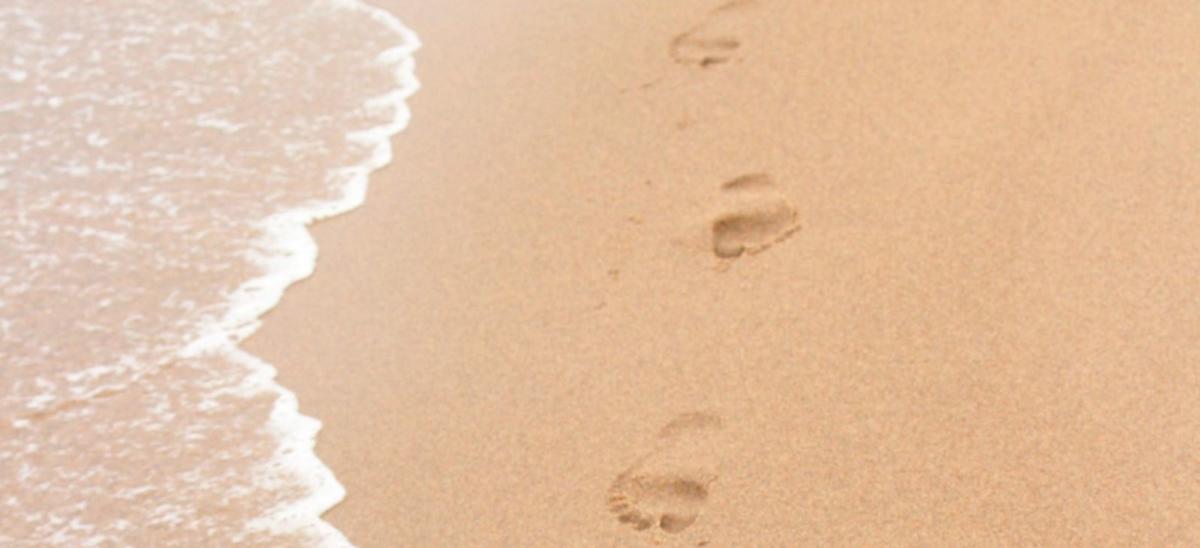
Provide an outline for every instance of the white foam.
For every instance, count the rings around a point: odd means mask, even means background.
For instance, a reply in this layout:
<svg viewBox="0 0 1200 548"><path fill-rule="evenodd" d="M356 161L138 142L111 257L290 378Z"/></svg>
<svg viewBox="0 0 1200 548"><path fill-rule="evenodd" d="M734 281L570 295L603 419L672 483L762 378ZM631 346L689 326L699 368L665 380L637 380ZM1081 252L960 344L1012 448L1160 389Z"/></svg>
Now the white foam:
<svg viewBox="0 0 1200 548"><path fill-rule="evenodd" d="M0 71L10 80L17 83L24 82L28 77L28 72L20 69L6 68Z"/></svg>
<svg viewBox="0 0 1200 548"><path fill-rule="evenodd" d="M97 132L93 132L88 134L86 138L86 142L91 146L99 148L108 145L109 140L99 133Z"/></svg>
<svg viewBox="0 0 1200 548"><path fill-rule="evenodd" d="M346 546L350 542L320 516L345 496L345 489L313 452L320 421L300 414L295 395L275 381L276 368L237 346L260 326L260 317L277 304L288 286L312 274L318 251L307 227L312 222L352 210L364 201L370 173L392 161L390 138L406 126L411 115L404 101L418 89L412 54L419 46L418 38L391 14L357 0L318 0L328 7L360 13L392 30L402 44L379 53L375 60L395 73L395 89L362 102L361 110L378 118L388 118L369 129L347 132L344 137L370 153L358 163L330 167L324 175L327 186L337 189L335 199L315 201L274 214L256 225L262 235L246 253L263 272L226 295L227 306L219 317L211 318L166 355L157 354L155 335L155 317L129 316L108 325L82 320L69 323L80 333L103 337L114 331L153 350L141 355L108 356L108 361L16 381L0 397L19 398L23 408L8 423L36 440L40 419L30 419L39 413L69 409L73 414L64 421L88 416L89 407L68 405L127 390L172 360L214 356L250 371L235 388L213 390L197 406L200 411L216 409L220 395L276 396L266 429L278 440L272 459L258 464L255 488L301 487L307 496L277 504L249 522L244 536L263 532L289 538L296 532L323 546ZM190 150L172 149L170 169L146 161L146 156L122 156L122 146L107 147L121 132L107 131L75 131L68 135L17 135L21 154L36 154L39 149L72 151L72 144L86 144L81 150L104 149L105 156L85 162L66 159L56 163L55 183L68 176L103 181L97 173L129 173L143 183L100 192L101 201L70 202L52 191L22 193L26 208L17 208L11 225L22 230L3 234L16 250L26 237L65 234L88 242L76 255L101 260L105 248L122 248L134 255L143 243L119 232L86 225L81 229L39 224L36 215L26 222L26 210L47 210L85 220L97 209L134 213L136 219L122 213L113 215L114 227L149 219L186 219L189 210L155 185L195 173L187 171ZM115 541L102 535L104 526L77 520L80 513L75 507L18 509L39 529L38 541L78 546ZM216 111L187 119L192 127L211 129L198 135L245 135L261 128ZM83 101L78 94L55 95L39 83L33 100L0 103L0 110L27 111L31 103L59 109L63 116ZM190 527L197 510L175 501L155 508L149 522L166 526ZM137 112L153 102L137 89L102 96L106 104ZM19 255L29 269L52 272L65 257L33 248ZM120 30L133 33L116 40L121 48L139 46L161 29L153 25L132 24ZM48 82L44 72L0 68L0 73L10 82ZM30 349L25 364L49 363L56 349L50 345ZM195 303L172 292L165 297L164 310L192 311ZM0 317L0 342L22 337L22 325ZM146 410L164 421L185 414L160 400ZM91 310L100 315L122 299L98 294ZM86 48L90 33L59 36ZM3 284L8 297L24 291L29 283ZM29 187L28 173L11 176L21 193ZM114 532L129 529L129 521L107 523ZM164 59L185 63L196 57L167 54ZM10 175L1 171L0 190L8 189ZM138 424L141 429L164 428L165 422ZM217 36L215 28L196 27L202 34ZM29 28L43 32L37 20L27 19ZM120 491L134 497L143 486ZM187 481L203 485L204 477L188 477ZM224 158L201 158L220 165ZM56 56L67 52L61 47L50 51ZM1 531L0 544L12 539ZM187 98L188 89L180 89L177 96ZM0 457L7 448L0 442Z"/></svg>
<svg viewBox="0 0 1200 548"><path fill-rule="evenodd" d="M267 273L241 285L230 297L232 304L228 313L184 349L184 356L217 353L250 366L255 372L241 387L247 395L269 391L279 394L268 426L282 440L272 462L262 464L265 478L273 477L272 470L282 470L291 477L301 477L307 480L311 496L273 508L249 524L250 529L280 533L300 531L319 539L322 546L346 546L350 543L339 531L319 517L345 497L345 489L314 453L316 437L321 425L319 421L299 413L296 395L274 381L277 372L273 366L241 350L236 345L258 329L261 316L277 304L288 286L311 275L317 259L317 247L307 228L313 222L349 211L361 205L365 199L369 173L390 163L392 156L390 138L405 128L412 117L405 100L419 89L412 53L421 46L418 37L389 12L355 0L332 0L343 9L361 10L402 36L404 45L390 49L379 55L378 62L396 65L395 75L398 86L395 91L366 101L365 108L392 107L394 115L390 122L374 128L347 134L347 138L373 147L370 157L359 165L338 167L327 172L327 180L341 181L342 195L335 201L280 213L264 221L257 259Z"/></svg>
<svg viewBox="0 0 1200 548"><path fill-rule="evenodd" d="M235 133L246 126L246 124L237 124L225 119L210 114L200 116L195 120L195 124L199 127L211 128L216 129L225 133Z"/></svg>

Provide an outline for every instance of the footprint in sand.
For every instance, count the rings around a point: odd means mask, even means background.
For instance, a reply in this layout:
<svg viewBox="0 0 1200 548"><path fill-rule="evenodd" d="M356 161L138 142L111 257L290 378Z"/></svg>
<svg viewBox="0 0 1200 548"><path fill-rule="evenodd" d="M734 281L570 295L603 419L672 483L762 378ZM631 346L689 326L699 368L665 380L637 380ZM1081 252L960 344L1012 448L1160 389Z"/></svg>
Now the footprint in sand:
<svg viewBox="0 0 1200 548"><path fill-rule="evenodd" d="M696 521L717 477L716 449L713 444L715 435L722 429L722 420L717 416L706 413L688 413L677 417L659 431L656 447L615 478L609 489L609 508L621 523L627 524L639 531L645 531L655 527L669 533L678 533L686 529Z"/></svg>
<svg viewBox="0 0 1200 548"><path fill-rule="evenodd" d="M742 176L726 182L721 187L723 193L734 200L731 205L711 221L712 252L720 259L733 259L743 255L759 253L788 238L800 228L796 220L797 214L793 206L777 189L769 176L761 172Z"/></svg>
<svg viewBox="0 0 1200 548"><path fill-rule="evenodd" d="M735 59L742 44L733 27L737 26L736 15L745 11L755 4L754 0L732 0L710 11L704 21L698 25L674 37L670 44L670 56L677 63L705 68L730 62Z"/></svg>

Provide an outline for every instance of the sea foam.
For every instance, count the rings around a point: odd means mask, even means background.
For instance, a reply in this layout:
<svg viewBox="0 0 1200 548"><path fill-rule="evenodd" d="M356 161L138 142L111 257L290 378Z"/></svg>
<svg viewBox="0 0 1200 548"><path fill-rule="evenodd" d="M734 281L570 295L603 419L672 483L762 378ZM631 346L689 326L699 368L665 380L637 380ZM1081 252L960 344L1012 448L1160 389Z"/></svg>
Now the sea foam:
<svg viewBox="0 0 1200 548"><path fill-rule="evenodd" d="M129 0L102 7L61 0L17 0L0 9L0 102L0 417L0 545L349 544L319 516L343 497L344 489L312 451L320 422L300 414L295 396L274 381L275 368L238 347L290 284L311 274L318 252L306 226L362 204L369 173L391 162L390 138L409 122L405 99L417 90L412 58L418 38L389 13L354 0L236 0L181 9L153 0Z"/></svg>

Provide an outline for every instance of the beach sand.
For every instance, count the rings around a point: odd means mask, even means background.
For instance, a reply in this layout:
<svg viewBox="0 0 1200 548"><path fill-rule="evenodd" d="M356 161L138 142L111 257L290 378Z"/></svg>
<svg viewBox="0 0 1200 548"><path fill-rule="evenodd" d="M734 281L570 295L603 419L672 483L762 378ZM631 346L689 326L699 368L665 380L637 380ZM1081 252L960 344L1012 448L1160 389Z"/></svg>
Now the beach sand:
<svg viewBox="0 0 1200 548"><path fill-rule="evenodd" d="M945 2L632 2L380 1L422 37L411 126L395 138L396 161L375 175L364 207L314 227L321 254L314 277L293 287L246 346L280 368L280 383L296 391L303 411L325 423L316 450L349 491L327 518L361 546L1200 546L1200 296L1200 11L1189 1Z"/></svg>

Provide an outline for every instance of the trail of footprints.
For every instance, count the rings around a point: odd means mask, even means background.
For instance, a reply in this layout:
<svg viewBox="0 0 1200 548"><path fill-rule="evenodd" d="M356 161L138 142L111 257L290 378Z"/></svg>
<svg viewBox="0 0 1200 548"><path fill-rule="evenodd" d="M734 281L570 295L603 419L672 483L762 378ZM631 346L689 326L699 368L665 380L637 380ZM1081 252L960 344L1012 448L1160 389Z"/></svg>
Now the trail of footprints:
<svg viewBox="0 0 1200 548"><path fill-rule="evenodd" d="M797 222L797 212L790 202L779 192L769 175L762 173L751 173L725 182L721 187L722 193L729 203L711 222L711 243L713 255L721 259L734 259L743 255L759 253L788 238L800 228Z"/></svg>
<svg viewBox="0 0 1200 548"><path fill-rule="evenodd" d="M608 491L608 508L619 522L641 532L659 530L673 534L684 531L696 522L718 477L717 447L713 443L723 427L721 417L710 413L697 412L679 415L660 430L654 447L613 480ZM799 229L796 210L778 190L772 178L764 173L750 173L725 182L720 187L726 206L710 220L712 254L721 259L732 260L746 254L759 253L786 239ZM742 42L728 29L732 16L754 5L754 0L732 0L710 11L704 22L674 37L670 44L670 56L678 63L707 69L736 59Z"/></svg>
<svg viewBox="0 0 1200 548"><path fill-rule="evenodd" d="M730 180L722 185L723 197L733 202L711 222L711 242L713 255L721 259L734 259L743 255L759 253L786 239L799 229L796 219L796 210L776 188L768 174L752 173ZM757 5L756 0L731 0L710 11L700 24L674 37L670 44L670 55L677 63L707 68L734 60L742 45L737 30L741 25L745 15Z"/></svg>
<svg viewBox="0 0 1200 548"><path fill-rule="evenodd" d="M754 0L732 0L710 11L704 21L688 30L674 37L670 42L669 51L671 57L676 63L706 68L726 63L734 60L742 44L734 29L739 14L746 11L755 4Z"/></svg>
<svg viewBox="0 0 1200 548"><path fill-rule="evenodd" d="M615 478L609 489L609 508L619 521L638 531L659 530L669 533L679 533L691 526L698 518L717 476L716 448L712 443L722 427L721 418L713 414L697 412L680 415L663 427L658 434L656 446Z"/></svg>
<svg viewBox="0 0 1200 548"><path fill-rule="evenodd" d="M717 477L717 452L713 441L723 426L720 416L696 411L678 416L659 430L655 446L615 478L609 488L609 508L619 521L638 531L657 529L670 533L680 533L695 523ZM799 229L796 211L776 187L770 176L764 173L752 173L726 181L720 188L731 203L710 221L712 253L720 259L734 259L745 254L759 253L786 239Z"/></svg>

